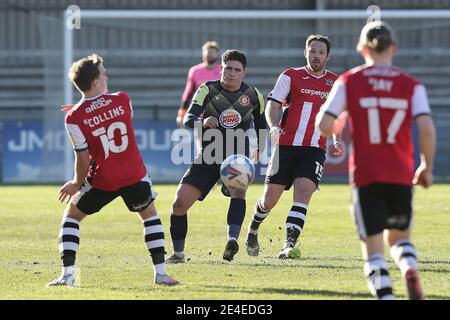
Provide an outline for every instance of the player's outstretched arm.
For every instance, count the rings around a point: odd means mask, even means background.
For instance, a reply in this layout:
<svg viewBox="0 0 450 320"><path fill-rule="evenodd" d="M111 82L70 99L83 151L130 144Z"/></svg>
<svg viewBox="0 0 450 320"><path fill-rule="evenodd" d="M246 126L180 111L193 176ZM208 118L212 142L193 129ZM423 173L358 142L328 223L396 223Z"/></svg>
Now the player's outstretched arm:
<svg viewBox="0 0 450 320"><path fill-rule="evenodd" d="M436 147L436 137L434 124L432 119L430 115L424 115L417 116L416 122L419 132L419 141L421 156L421 164L417 169L412 183L424 186L422 187L427 188L431 186L433 182L433 174L432 176L433 165Z"/></svg>

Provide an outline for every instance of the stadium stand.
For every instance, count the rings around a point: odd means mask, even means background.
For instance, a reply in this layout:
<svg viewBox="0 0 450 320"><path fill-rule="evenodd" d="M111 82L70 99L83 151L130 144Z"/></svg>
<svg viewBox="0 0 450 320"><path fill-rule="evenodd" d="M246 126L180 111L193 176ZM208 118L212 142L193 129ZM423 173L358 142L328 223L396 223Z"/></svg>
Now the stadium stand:
<svg viewBox="0 0 450 320"><path fill-rule="evenodd" d="M259 88L267 96L281 70L291 65L303 65L302 49L305 34L312 30L328 33L334 43L329 69L337 73L362 62L361 58L354 52L357 32L361 23L357 21L298 21L294 26L303 32L291 35L289 23L277 22L267 26L262 21L250 21L241 26L235 26L229 33L221 31L220 26L208 28L208 22L203 21L159 22L155 25L145 25L152 30L157 30L160 37L145 36L135 30L141 22L131 25L129 41L133 50L125 51L123 43L115 49L111 44L115 31L105 30L111 27L111 23L93 25L94 35L90 39L80 38L75 57L90 53L92 48L103 48L95 51L108 59L107 69L111 77L109 85L112 90L120 88L132 95L137 119L175 119L189 66L198 63L200 59L199 45L205 40L212 38L214 34L220 35L219 41L224 48L234 46L245 50L249 58L247 82ZM38 26L41 16L60 16L62 10L71 4L71 0L57 1L18 0L0 2L0 28L5 31L5 38L0 43L0 138L3 121L19 119L41 119L45 108L58 107L58 102L53 106L48 106L49 101L62 101L62 93L51 88L61 88L62 62L49 67L48 61L61 58L61 52L44 50L42 43L42 32ZM450 48L450 28L448 21L421 21L416 25L411 25L411 21L403 20L394 23L402 47L395 63L424 82L427 88L438 131L448 134L438 134L438 154L436 167L441 177L450 178L450 135L447 128L450 124ZM184 1L180 0L162 1L126 0L89 2L83 0L78 2L83 9L249 9L255 10L276 9L363 9L377 1L331 0L296 2L285 0L244 0L236 1L203 0ZM450 9L449 1L411 1L396 0L383 3L383 9ZM249 28L248 41L244 44L232 34L241 28ZM207 30L202 34L186 38L180 31L188 27L197 30ZM257 34L253 30L259 30L262 34Z"/></svg>

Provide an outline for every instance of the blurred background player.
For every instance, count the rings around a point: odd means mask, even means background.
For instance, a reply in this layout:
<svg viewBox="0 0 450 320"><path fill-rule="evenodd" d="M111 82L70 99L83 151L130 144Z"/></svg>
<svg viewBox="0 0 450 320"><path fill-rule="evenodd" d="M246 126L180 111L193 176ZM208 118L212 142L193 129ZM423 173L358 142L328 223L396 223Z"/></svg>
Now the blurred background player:
<svg viewBox="0 0 450 320"><path fill-rule="evenodd" d="M218 141L202 140L202 149L181 180L176 193L172 208L170 233L171 232L174 254L165 261L169 263L185 263L185 240L188 228L187 217L187 212L197 200L202 201L219 179L221 162L232 153L240 153L250 157L248 136L244 141L228 141L234 144L229 146L226 137L230 132L232 137L236 131L240 129L244 132L254 126L262 152L265 139L266 122L264 116L264 99L257 89L248 85L242 81L245 75L247 60L246 56L241 52L236 50L227 50L222 56L222 75L220 80L207 82L198 89L184 119L185 126L193 128L195 124L202 126L202 137L214 132L220 135L223 140L220 144L221 150L215 150L216 155L222 150L222 157L216 161L210 162L205 158L212 155L204 152ZM222 258L231 262L239 249L237 241L245 215L246 207L246 190L235 189L229 188L231 198L227 215L228 233L228 241ZM257 152L252 157L255 161ZM203 119L199 117L203 114ZM229 149L231 153L227 154Z"/></svg>
<svg viewBox="0 0 450 320"><path fill-rule="evenodd" d="M364 270L370 292L378 299L394 299L392 285L384 255L384 241L389 245L392 258L400 269L405 282L409 299L425 299L418 276L416 251L410 240L412 224L412 184L419 184L426 188L430 187L433 181L432 173L435 150L435 131L425 88L419 81L391 64L397 49L396 39L390 26L380 20L368 24L362 29L357 49L365 59L366 64L352 69L340 76L336 82L324 107L324 113L318 117L317 122L322 132L328 136L333 132L340 132L345 125L345 119L348 114L350 122L350 131L353 138L353 150L349 165L349 172L353 188L352 192L353 214L361 241L362 254L365 261ZM414 175L414 163L411 125L414 119L419 131L421 162ZM383 231L386 237L383 242Z"/></svg>
<svg viewBox="0 0 450 320"><path fill-rule="evenodd" d="M304 227L308 205L313 193L318 187L322 175L325 158L326 140L314 126L315 118L333 85L338 75L325 69L326 64L330 57L330 41L326 36L318 35L311 35L307 37L304 53L307 63L305 67L287 69L279 77L274 88L269 95L267 107L265 112L270 131L271 141L276 147L273 151L267 174L264 192L256 205L253 217L248 229L246 244L248 255L255 256L259 255L258 230L260 225L278 201L284 190L289 190L294 184L293 204L286 220L286 240L283 248L277 257L281 259L291 258L290 253L294 247ZM336 150L336 155L342 155L342 148L335 136L334 146ZM284 101L286 101L281 120L278 114Z"/></svg>
<svg viewBox="0 0 450 320"><path fill-rule="evenodd" d="M65 119L65 125L75 151L75 171L74 178L66 183L59 191L59 198L61 202L68 200L68 204L65 210L59 236L60 243L59 247L63 266L62 275L51 282L47 286L75 286L75 261L80 239L79 225L84 218L99 211L120 195L130 211L138 213L144 225L145 242L152 259L154 270L154 282L158 284L175 285L179 282L168 275L165 270L164 251L164 236L162 224L154 205L156 193L152 192L151 182L136 143L132 121L133 112L129 95L123 92L108 94L107 77L102 58L97 55L91 55L72 64L69 76L71 81L82 94L82 98L68 113Z"/></svg>
<svg viewBox="0 0 450 320"><path fill-rule="evenodd" d="M186 85L183 93L181 106L180 106L176 120L177 124L180 128L184 127L183 120L194 94L200 86L202 84L208 81L219 80L221 75L221 70L219 50L220 50L218 42L212 41L208 41L203 44L202 49L202 63L192 66L188 73Z"/></svg>

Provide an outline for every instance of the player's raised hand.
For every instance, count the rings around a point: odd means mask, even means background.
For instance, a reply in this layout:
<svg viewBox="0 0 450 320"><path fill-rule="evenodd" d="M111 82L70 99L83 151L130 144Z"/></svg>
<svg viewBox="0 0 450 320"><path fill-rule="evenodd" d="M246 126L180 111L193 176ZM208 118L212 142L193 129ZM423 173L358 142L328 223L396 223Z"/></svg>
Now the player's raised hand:
<svg viewBox="0 0 450 320"><path fill-rule="evenodd" d="M250 158L254 164L258 164L257 163L259 159L259 153L258 149L254 150L253 150L251 154Z"/></svg>
<svg viewBox="0 0 450 320"><path fill-rule="evenodd" d="M69 104L67 105L61 105L60 111L61 110L63 112L68 112L72 109L74 105L73 104Z"/></svg>
<svg viewBox="0 0 450 320"><path fill-rule="evenodd" d="M344 151L344 149L342 143L339 141L337 140L333 142L334 151L334 155L336 156L340 156L343 155Z"/></svg>
<svg viewBox="0 0 450 320"><path fill-rule="evenodd" d="M413 185L420 185L425 188L427 188L431 186L433 182L433 179L432 170L428 169L425 166L421 165L417 168L413 181Z"/></svg>
<svg viewBox="0 0 450 320"><path fill-rule="evenodd" d="M276 126L272 127L271 127L269 135L270 135L271 142L272 146L275 146L279 144L279 140L280 136L283 132L284 131L280 128Z"/></svg>
<svg viewBox="0 0 450 320"><path fill-rule="evenodd" d="M177 114L176 122L179 128L184 128L184 117L187 111L187 109L182 108L181 110L181 107L178 111L178 116Z"/></svg>
<svg viewBox="0 0 450 320"><path fill-rule="evenodd" d="M72 196L78 192L80 188L80 185L71 180L71 181L66 182L59 190L58 195L58 199L60 202L64 202L64 201L68 202Z"/></svg>
<svg viewBox="0 0 450 320"><path fill-rule="evenodd" d="M203 127L206 128L217 128L219 126L219 122L218 119L212 116L211 116L207 118L203 121Z"/></svg>

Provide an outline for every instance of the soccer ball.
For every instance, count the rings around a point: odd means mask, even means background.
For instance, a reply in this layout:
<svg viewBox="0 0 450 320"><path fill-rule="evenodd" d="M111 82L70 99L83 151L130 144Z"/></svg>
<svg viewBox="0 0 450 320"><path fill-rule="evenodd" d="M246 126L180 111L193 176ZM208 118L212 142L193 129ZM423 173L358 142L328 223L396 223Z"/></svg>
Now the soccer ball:
<svg viewBox="0 0 450 320"><path fill-rule="evenodd" d="M224 184L227 188L246 189L253 180L255 176L255 167L252 161L247 157L243 155L239 154L235 154L226 158L223 162L220 169L220 176Z"/></svg>

